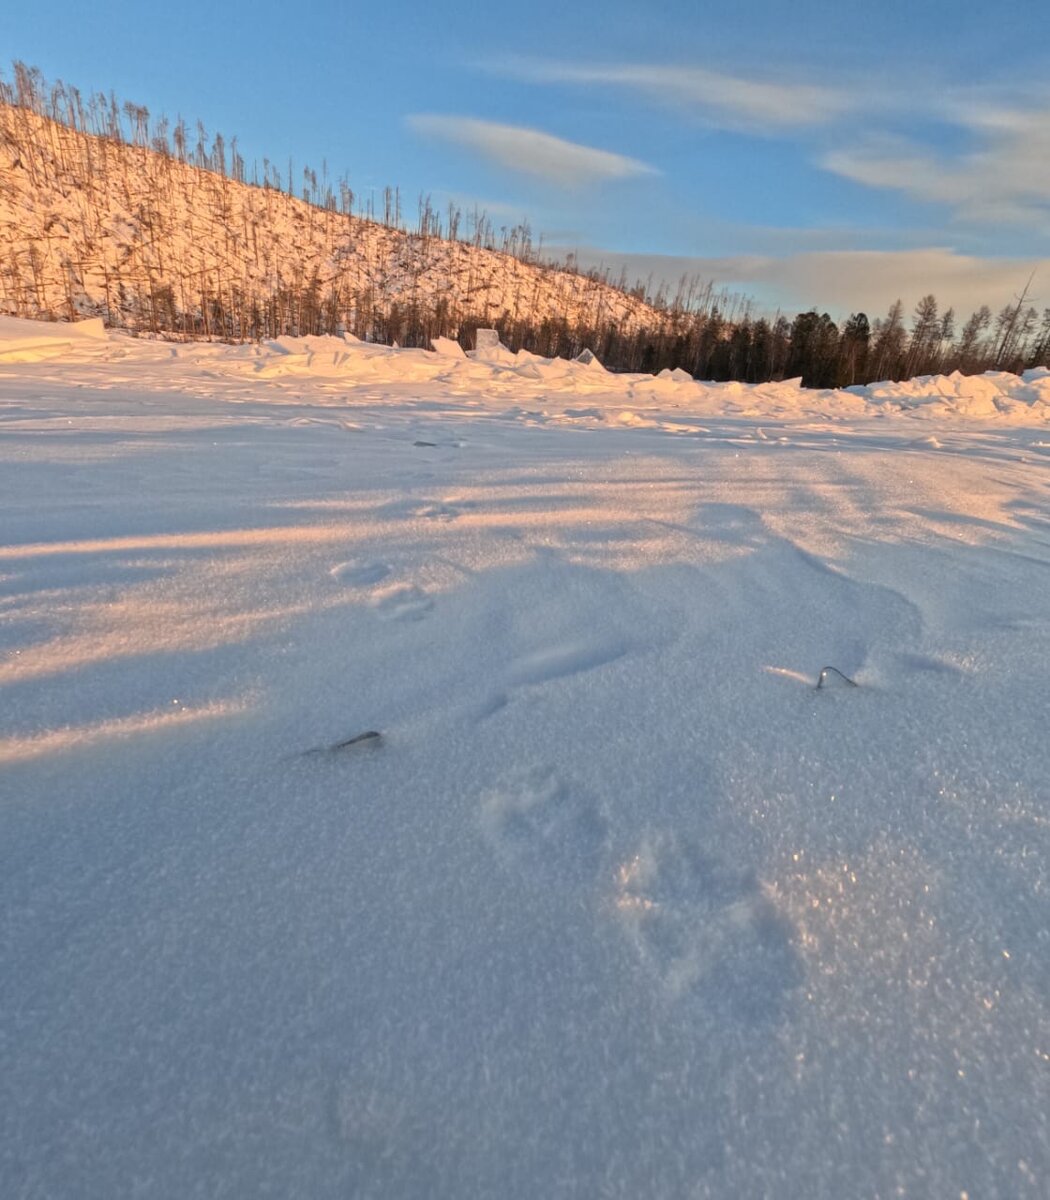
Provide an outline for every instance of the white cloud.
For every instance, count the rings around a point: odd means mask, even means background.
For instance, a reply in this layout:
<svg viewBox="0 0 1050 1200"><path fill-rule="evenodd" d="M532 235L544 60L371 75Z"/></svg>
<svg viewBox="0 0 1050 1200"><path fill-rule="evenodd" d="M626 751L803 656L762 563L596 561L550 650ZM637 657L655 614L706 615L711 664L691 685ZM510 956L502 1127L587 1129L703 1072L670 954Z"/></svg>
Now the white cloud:
<svg viewBox="0 0 1050 1200"><path fill-rule="evenodd" d="M1050 235L1050 104L1027 108L1006 108L972 102L946 105L946 118L977 136L978 145L955 155L901 140L871 139L859 146L838 149L825 154L819 162L825 169L868 186L899 191L919 201L947 205L957 220L980 225L1010 224L1030 228L1044 235Z"/></svg>
<svg viewBox="0 0 1050 1200"><path fill-rule="evenodd" d="M827 123L857 106L859 100L843 90L809 82L751 78L714 71L706 68L637 63L595 65L510 59L501 66L501 72L537 83L563 83L585 85L610 85L634 90L662 103L689 110L712 124L733 129L774 130Z"/></svg>
<svg viewBox="0 0 1050 1200"><path fill-rule="evenodd" d="M686 112L714 127L810 141L819 138L825 149L817 158L818 166L868 187L896 191L916 201L947 207L953 220L987 229L1009 224L1050 238L1050 96L1045 89L996 86L944 86L932 77L908 82L866 74L833 83L717 71L702 67L627 62L598 64L511 58L489 68L530 82L623 88ZM951 140L934 137L925 145L877 131L905 120L914 128L916 115L953 132ZM857 118L862 116L867 135L858 138Z"/></svg>
<svg viewBox="0 0 1050 1200"><path fill-rule="evenodd" d="M626 156L574 143L538 130L469 118L428 114L417 114L405 118L410 127L420 135L456 143L505 168L544 178L565 186L571 186L657 174L653 167Z"/></svg>
<svg viewBox="0 0 1050 1200"><path fill-rule="evenodd" d="M1050 260L1039 261L966 256L941 247L899 251L817 251L779 257L752 255L717 257L690 257L618 254L585 247L577 252L582 266L608 265L616 275L624 265L630 278L666 280L673 288L683 276L696 276L754 297L761 311L781 308L789 314L814 307L840 318L852 311L865 311L872 317L880 315L899 297L908 311L926 293L935 293L943 309L952 306L964 317L984 303L995 309L1017 298L1034 269L1036 273L1029 300L1038 307L1050 306Z"/></svg>

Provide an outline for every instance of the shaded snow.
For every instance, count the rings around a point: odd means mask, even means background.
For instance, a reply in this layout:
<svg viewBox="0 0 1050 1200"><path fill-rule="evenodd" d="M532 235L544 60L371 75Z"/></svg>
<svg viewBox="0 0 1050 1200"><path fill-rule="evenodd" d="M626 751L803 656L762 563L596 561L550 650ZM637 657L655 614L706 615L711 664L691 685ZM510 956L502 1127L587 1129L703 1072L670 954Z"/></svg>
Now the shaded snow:
<svg viewBox="0 0 1050 1200"><path fill-rule="evenodd" d="M0 1172L5 1196L286 1196L1041 1197L1047 1192L1050 939L1046 694L1050 617L1045 374L885 385L847 393L621 376L527 355L496 363L319 338L260 347L180 346L2 324L0 350ZM860 685L814 689L826 665ZM2 357L16 338L30 343L32 362Z"/></svg>

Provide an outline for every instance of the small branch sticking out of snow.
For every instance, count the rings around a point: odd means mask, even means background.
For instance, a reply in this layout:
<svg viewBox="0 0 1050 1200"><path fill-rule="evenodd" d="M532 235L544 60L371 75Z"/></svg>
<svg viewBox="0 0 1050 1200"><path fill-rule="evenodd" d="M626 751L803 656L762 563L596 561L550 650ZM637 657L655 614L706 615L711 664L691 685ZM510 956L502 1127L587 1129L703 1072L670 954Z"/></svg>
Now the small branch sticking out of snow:
<svg viewBox="0 0 1050 1200"><path fill-rule="evenodd" d="M820 671L816 687L817 691L823 688L827 680L830 673L837 677L850 687L855 687L859 686L856 682L845 675L835 667L831 666L825 666Z"/></svg>
<svg viewBox="0 0 1050 1200"><path fill-rule="evenodd" d="M374 730L368 730L342 741L327 745L314 747L300 753L304 757L309 756L331 754L359 746L373 746L378 747L382 742L382 734Z"/></svg>
<svg viewBox="0 0 1050 1200"><path fill-rule="evenodd" d="M369 730L353 736L344 741L336 743L327 748L331 751L336 751L353 747L357 745L369 743L378 744L382 739L381 733L373 730Z"/></svg>

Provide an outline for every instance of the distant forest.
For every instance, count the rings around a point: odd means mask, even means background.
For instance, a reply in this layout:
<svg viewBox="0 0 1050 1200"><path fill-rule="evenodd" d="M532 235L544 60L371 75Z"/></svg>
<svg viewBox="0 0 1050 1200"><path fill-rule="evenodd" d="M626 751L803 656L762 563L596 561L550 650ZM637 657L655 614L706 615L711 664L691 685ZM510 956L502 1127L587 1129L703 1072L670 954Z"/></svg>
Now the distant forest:
<svg viewBox="0 0 1050 1200"><path fill-rule="evenodd" d="M983 306L962 322L928 294L908 314L899 300L875 320L857 312L840 324L819 311L758 316L753 301L696 279L683 278L675 289L579 269L573 258L555 263L525 223L497 229L482 211L435 210L429 196L420 196L411 222L396 187L362 198L345 179L289 163L284 173L267 159L247 164L234 138L152 115L142 106L44 80L39 71L16 61L10 82L0 79L0 104L80 135L73 147L24 119L0 121L0 147L38 189L57 188L60 168L92 197L97 175L116 188L109 173L124 172L121 186L137 222L133 237L150 248L161 243L153 222L183 175L147 163L178 164L217 181L210 190L195 186L194 207L207 206L214 229L225 230L225 265L191 272L171 263L161 272L137 245L112 262L100 251L91 263L62 258L60 283L46 268L55 251L47 230L38 243L20 249L13 217L8 251L0 245L0 310L26 317L66 319L98 312L111 326L172 337L245 341L287 334L351 333L370 340L426 347L434 336L452 337L471 349L476 328L493 325L509 348L569 358L588 348L610 369L654 372L679 366L697 378L755 383L800 377L807 387L838 387L923 374L1050 367L1050 311L1029 304L1029 287L997 313ZM395 255L398 272L366 262L365 283L345 265L324 277L317 267L261 276L229 265L252 252L259 263L259 222L233 231L231 190L242 187L272 198L288 197L307 206L310 237L353 243L351 253ZM508 266L483 285L461 278L483 254L505 255ZM556 310L541 282L568 275L572 312ZM100 299L86 299L91 271L105 277ZM11 181L0 178L0 204L15 192ZM447 273L448 286L434 285L435 262ZM143 177L153 194L132 196ZM85 214L83 240L97 245ZM502 286L506 295L497 303L491 297Z"/></svg>

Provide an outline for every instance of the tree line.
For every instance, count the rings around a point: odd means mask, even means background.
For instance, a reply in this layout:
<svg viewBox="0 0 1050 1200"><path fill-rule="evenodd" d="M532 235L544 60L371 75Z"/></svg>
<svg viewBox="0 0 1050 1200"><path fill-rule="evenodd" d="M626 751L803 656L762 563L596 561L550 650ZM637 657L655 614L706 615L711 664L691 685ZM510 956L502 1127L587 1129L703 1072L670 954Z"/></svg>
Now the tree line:
<svg viewBox="0 0 1050 1200"><path fill-rule="evenodd" d="M994 313L983 305L958 326L953 308L941 310L934 294L925 295L906 319L902 301L894 301L885 316L871 321L864 312L851 314L840 326L828 314L810 310L796 315L792 321L781 315L773 319L745 317L730 326L691 362L694 372L716 380L739 380L754 383L800 377L804 386L830 388L958 371L968 375L994 369L1016 373L1037 366L1050 366L1050 307L1040 311L1027 302L1028 286L1017 300Z"/></svg>

